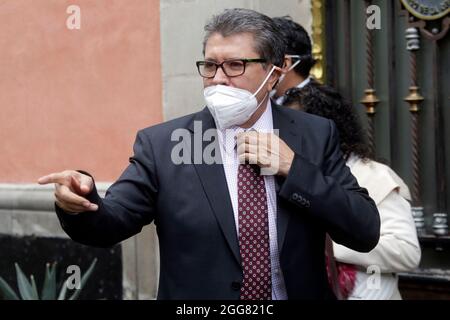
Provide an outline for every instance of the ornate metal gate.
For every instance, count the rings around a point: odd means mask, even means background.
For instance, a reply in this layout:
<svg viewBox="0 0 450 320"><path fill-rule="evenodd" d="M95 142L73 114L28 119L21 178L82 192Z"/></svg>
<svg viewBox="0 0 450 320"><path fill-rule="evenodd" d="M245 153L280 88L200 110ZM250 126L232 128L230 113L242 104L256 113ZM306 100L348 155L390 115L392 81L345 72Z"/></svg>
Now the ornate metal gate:
<svg viewBox="0 0 450 320"><path fill-rule="evenodd" d="M369 141L378 159L388 163L409 185L413 198L413 213L423 249L421 276L436 278L436 273L427 274L427 270L438 268L447 282L450 298L450 240L447 217L450 210L450 34L450 0L372 0L313 0L313 36L315 45L313 50L320 63L314 70L315 75L336 88L356 105L368 131ZM373 23L375 19L379 19L378 23Z"/></svg>

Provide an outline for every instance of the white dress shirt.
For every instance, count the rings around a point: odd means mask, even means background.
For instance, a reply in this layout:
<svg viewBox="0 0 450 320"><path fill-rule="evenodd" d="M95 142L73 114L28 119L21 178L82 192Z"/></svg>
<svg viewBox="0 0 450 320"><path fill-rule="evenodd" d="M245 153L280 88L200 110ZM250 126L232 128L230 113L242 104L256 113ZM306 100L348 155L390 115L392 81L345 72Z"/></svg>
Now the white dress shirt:
<svg viewBox="0 0 450 320"><path fill-rule="evenodd" d="M241 132L254 130L260 132L270 133L273 132L273 125L272 110L270 100L268 100L266 110L251 128L246 129L235 126L225 130L218 130L218 135L221 154L230 197L232 204L237 234L239 234L238 211L238 200L237 179L239 164L235 139L236 135ZM269 176L265 175L264 177L267 199L269 230L270 253L272 277L272 300L287 300L287 295L284 280L280 266L276 224L277 202L274 176Z"/></svg>

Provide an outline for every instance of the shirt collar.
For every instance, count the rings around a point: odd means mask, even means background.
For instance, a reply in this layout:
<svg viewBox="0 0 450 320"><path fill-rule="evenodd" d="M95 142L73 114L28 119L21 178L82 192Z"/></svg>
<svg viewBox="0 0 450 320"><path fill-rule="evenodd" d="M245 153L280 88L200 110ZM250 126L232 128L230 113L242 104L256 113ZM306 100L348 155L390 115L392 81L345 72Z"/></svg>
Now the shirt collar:
<svg viewBox="0 0 450 320"><path fill-rule="evenodd" d="M311 80L311 76L308 76L305 80L298 84L296 87L300 89L307 85L309 83L310 83Z"/></svg>
<svg viewBox="0 0 450 320"><path fill-rule="evenodd" d="M297 85L297 86L295 87L300 89L304 87L311 82L311 76L308 76L308 77ZM279 105L283 105L286 99L286 95L282 95L276 99L276 103Z"/></svg>
<svg viewBox="0 0 450 320"><path fill-rule="evenodd" d="M245 129L245 131L254 130L260 132L268 132L272 130L273 128L272 108L270 99L268 99L267 105L265 110L263 113L256 122L255 122L251 128Z"/></svg>
<svg viewBox="0 0 450 320"><path fill-rule="evenodd" d="M354 166L359 159L359 157L352 152L348 158L346 162L347 166L351 168Z"/></svg>
<svg viewBox="0 0 450 320"><path fill-rule="evenodd" d="M272 131L273 127L272 108L270 99L268 99L267 105L265 110L263 113L255 123L249 128L242 128L238 126L232 126L232 127L228 129L218 130L223 134L224 134L226 130L231 130L237 133L238 132L254 131L263 132L267 132Z"/></svg>
<svg viewBox="0 0 450 320"><path fill-rule="evenodd" d="M235 151L236 143L235 139L231 140L226 138L229 134L234 138L239 132L253 131L269 133L273 132L273 122L271 102L269 98L265 110L256 122L249 128L244 128L237 126L233 126L227 129L217 129L218 135L219 140L222 148L227 152L234 149Z"/></svg>

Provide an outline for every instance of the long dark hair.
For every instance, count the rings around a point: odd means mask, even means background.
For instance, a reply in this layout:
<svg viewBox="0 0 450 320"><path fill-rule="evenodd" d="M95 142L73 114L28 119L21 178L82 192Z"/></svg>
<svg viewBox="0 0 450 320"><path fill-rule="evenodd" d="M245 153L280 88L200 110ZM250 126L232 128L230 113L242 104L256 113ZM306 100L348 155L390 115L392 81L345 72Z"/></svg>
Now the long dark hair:
<svg viewBox="0 0 450 320"><path fill-rule="evenodd" d="M313 84L307 85L301 89L297 88L292 88L286 92L286 96L285 105L302 110L309 113L333 120L335 123L339 132L341 149L346 160L353 153L365 160L374 159L367 142L367 138L366 133L361 124L359 117L351 103L344 99L336 90L329 86L319 84L315 82Z"/></svg>

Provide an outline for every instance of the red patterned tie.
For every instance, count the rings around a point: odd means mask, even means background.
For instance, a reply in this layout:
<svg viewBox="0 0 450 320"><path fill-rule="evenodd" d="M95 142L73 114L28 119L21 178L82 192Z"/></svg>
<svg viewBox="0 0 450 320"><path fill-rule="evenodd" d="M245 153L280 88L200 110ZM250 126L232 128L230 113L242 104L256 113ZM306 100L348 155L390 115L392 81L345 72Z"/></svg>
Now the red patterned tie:
<svg viewBox="0 0 450 320"><path fill-rule="evenodd" d="M271 300L271 276L270 253L269 238L268 209L264 178L258 174L254 168L248 164L240 164L238 171L238 205L239 227L239 238L240 252L242 263L244 279L240 294L240 300Z"/></svg>

